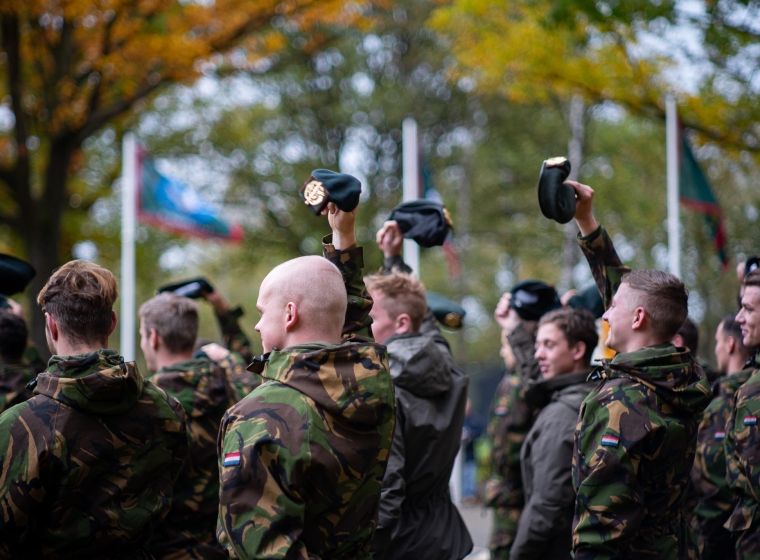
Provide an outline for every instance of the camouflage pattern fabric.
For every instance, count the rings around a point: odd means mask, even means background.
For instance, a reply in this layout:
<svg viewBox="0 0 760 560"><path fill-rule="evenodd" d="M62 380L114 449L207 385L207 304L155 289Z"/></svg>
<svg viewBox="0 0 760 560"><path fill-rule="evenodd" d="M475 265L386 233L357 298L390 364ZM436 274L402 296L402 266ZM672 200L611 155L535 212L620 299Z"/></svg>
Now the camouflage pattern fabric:
<svg viewBox="0 0 760 560"><path fill-rule="evenodd" d="M716 560L732 556L735 546L731 533L723 527L734 508L734 495L726 480L726 471L727 467L724 446L727 424L732 414L735 394L738 390L750 377L752 370L745 370L727 376L719 380L717 387L717 395L706 409L699 425L695 460L691 476L691 487L697 502L694 508L693 526L697 534L701 560Z"/></svg>
<svg viewBox="0 0 760 560"><path fill-rule="evenodd" d="M253 351L251 342L239 324L239 319L243 314L243 309L239 306L223 314L217 313L216 315L222 334L225 346L231 353L218 363L226 373L230 385L234 393L235 403L239 401L261 384L261 376L255 373L247 371L246 367L253 361Z"/></svg>
<svg viewBox="0 0 760 560"><path fill-rule="evenodd" d="M39 371L36 367L20 364L0 361L0 413L11 407L26 401L34 395L31 390L26 389L27 384L37 377Z"/></svg>
<svg viewBox="0 0 760 560"><path fill-rule="evenodd" d="M0 558L106 559L150 558L145 546L155 528L169 511L173 485L187 457L187 437L184 425L184 413L179 403L142 378L133 361L126 364L114 349L102 349L95 352L69 357L53 356L46 372L39 374L33 398L5 411L0 417L0 460L5 467L0 481Z"/></svg>
<svg viewBox="0 0 760 560"><path fill-rule="evenodd" d="M573 462L573 483L577 494L574 524L573 545L576 560L610 558L636 558L644 556L666 560L697 559L696 538L680 513L693 464L700 414L709 403L711 392L704 374L689 352L667 343L616 356L604 363L589 379L603 382L583 403L576 432ZM596 231L579 241L607 307L628 268L621 263L605 230L600 226Z"/></svg>
<svg viewBox="0 0 760 560"><path fill-rule="evenodd" d="M325 256L337 265L344 276L349 301L342 344L311 343L271 352L263 373L264 383L231 409L223 418L219 448L221 483L218 537L232 557L250 559L305 559L332 558L370 560L369 547L376 528L381 487L395 426L395 403L386 347L372 342L369 313L372 303L362 280L362 252L359 247L336 251L325 238Z"/></svg>
<svg viewBox="0 0 760 560"><path fill-rule="evenodd" d="M189 455L187 463L175 484L171 509L163 525L158 529L150 543L149 550L156 559L193 559L204 560L223 559L228 556L216 539L216 527L219 503L219 473L217 451L217 439L222 417L235 401L223 370L209 359L199 358L176 363L167 368L162 368L148 379L179 402L184 409L189 443Z"/></svg>
<svg viewBox="0 0 760 560"><path fill-rule="evenodd" d="M38 349L34 344L29 343L24 352L22 359L22 364L33 367L37 373L45 370L47 366L46 362L42 358Z"/></svg>
<svg viewBox="0 0 760 560"><path fill-rule="evenodd" d="M509 560L511 547L514 542L517 531L517 527L522 509L515 507L510 508L495 508L493 512L493 524L492 531L489 543L489 547L491 554L491 560Z"/></svg>
<svg viewBox="0 0 760 560"><path fill-rule="evenodd" d="M735 506L725 526L733 533L736 540L736 559L760 559L760 532L756 514L760 500L760 435L758 431L757 419L760 414L760 369L754 369L751 376L735 395L733 412L726 427L725 449L727 465L727 481L736 498Z"/></svg>

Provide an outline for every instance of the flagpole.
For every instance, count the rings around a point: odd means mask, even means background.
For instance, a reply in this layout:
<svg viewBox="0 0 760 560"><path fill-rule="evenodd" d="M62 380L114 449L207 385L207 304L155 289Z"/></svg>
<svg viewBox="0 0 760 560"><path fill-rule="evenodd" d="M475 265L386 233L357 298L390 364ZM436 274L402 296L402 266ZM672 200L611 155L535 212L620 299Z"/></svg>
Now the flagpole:
<svg viewBox="0 0 760 560"><path fill-rule="evenodd" d="M126 361L135 361L135 239L136 205L137 159L136 141L132 132L128 132L123 136L122 159L122 222L121 283L120 287L121 305L120 319L121 323L120 352Z"/></svg>
<svg viewBox="0 0 760 560"><path fill-rule="evenodd" d="M403 203L419 199L419 163L417 124L413 118L405 118L402 124ZM419 247L415 241L404 238L403 245L404 261L419 278L420 273L419 268Z"/></svg>
<svg viewBox="0 0 760 560"><path fill-rule="evenodd" d="M667 200L668 234L669 264L669 272L677 277L681 278L681 269L680 265L681 257L679 199L679 142L677 109L675 98L669 94L666 99L666 138L667 172Z"/></svg>

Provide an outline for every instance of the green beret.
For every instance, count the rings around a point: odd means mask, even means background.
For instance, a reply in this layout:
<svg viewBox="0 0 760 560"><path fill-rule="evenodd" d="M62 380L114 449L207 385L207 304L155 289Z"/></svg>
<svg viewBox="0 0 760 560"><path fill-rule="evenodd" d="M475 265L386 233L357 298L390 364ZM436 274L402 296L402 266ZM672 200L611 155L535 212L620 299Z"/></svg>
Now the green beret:
<svg viewBox="0 0 760 560"><path fill-rule="evenodd" d="M586 309L591 312L595 319L599 318L605 313L604 304L599 290L596 285L592 283L581 289L569 299L568 306L574 308L581 308Z"/></svg>
<svg viewBox="0 0 760 560"><path fill-rule="evenodd" d="M27 262L10 255L0 253L0 294L8 296L24 291L36 274L35 269Z"/></svg>
<svg viewBox="0 0 760 560"><path fill-rule="evenodd" d="M554 287L544 282L536 280L525 280L515 285L510 291L512 295L510 302L510 307L515 309L520 318L527 321L538 321L545 313L562 307L559 297Z"/></svg>
<svg viewBox="0 0 760 560"><path fill-rule="evenodd" d="M156 291L157 294L168 292L180 296L196 299L203 297L203 295L214 292L213 286L203 277L198 277L169 284L159 287Z"/></svg>
<svg viewBox="0 0 760 560"><path fill-rule="evenodd" d="M442 204L428 199L420 199L403 203L392 210L387 220L396 221L405 238L412 239L422 247L427 248L443 244L452 226L452 221L448 212Z"/></svg>
<svg viewBox="0 0 760 560"><path fill-rule="evenodd" d="M576 198L574 189L564 183L569 175L571 167L569 160L563 157L555 157L543 162L539 178L538 187L539 206L544 216L563 224L567 223L574 218L576 207Z"/></svg>
<svg viewBox="0 0 760 560"><path fill-rule="evenodd" d="M463 307L454 301L434 292L427 291L426 294L428 307L433 313L436 319L444 326L451 329L459 329L463 324L463 319L466 313Z"/></svg>
<svg viewBox="0 0 760 560"><path fill-rule="evenodd" d="M311 174L309 178L303 185L299 191L299 195L307 206L318 216L330 202L334 203L339 209L345 212L351 212L358 206L361 189L361 182L351 175L339 173L324 169L315 169Z"/></svg>

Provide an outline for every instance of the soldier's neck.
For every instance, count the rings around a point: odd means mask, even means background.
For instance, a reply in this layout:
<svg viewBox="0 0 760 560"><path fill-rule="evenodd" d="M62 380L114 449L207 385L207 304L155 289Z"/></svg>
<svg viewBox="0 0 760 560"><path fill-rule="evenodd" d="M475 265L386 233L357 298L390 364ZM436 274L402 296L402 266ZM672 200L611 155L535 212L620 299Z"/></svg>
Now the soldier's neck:
<svg viewBox="0 0 760 560"><path fill-rule="evenodd" d="M54 344L53 353L60 356L71 356L84 354L94 352L108 346L108 339L94 342L84 343L74 343L64 336L59 336L58 340Z"/></svg>

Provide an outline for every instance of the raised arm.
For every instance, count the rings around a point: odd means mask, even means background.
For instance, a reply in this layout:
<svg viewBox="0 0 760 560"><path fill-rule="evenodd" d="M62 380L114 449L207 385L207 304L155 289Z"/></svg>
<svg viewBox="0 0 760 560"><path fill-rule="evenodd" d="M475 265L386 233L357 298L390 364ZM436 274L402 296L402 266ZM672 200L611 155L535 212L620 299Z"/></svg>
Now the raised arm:
<svg viewBox="0 0 760 560"><path fill-rule="evenodd" d="M203 294L204 299L211 304L215 312L226 348L241 355L246 363L250 363L253 355L252 345L248 337L239 324L239 319L244 313L242 306L237 306L231 309L226 299L217 289L212 292Z"/></svg>
<svg viewBox="0 0 760 560"><path fill-rule="evenodd" d="M387 221L378 232L376 238L377 243L384 255L382 274L387 275L394 271L408 274L413 272L411 268L404 262L402 254L403 250L403 235L396 221Z"/></svg>

